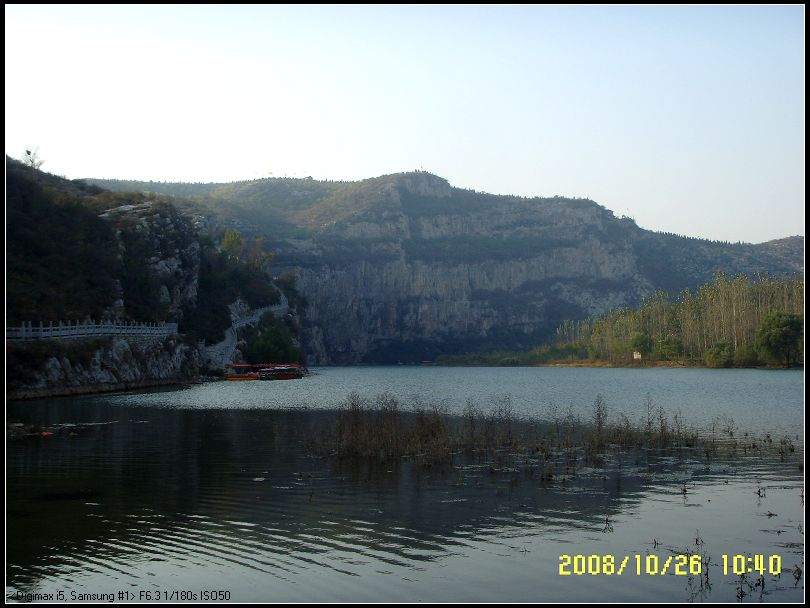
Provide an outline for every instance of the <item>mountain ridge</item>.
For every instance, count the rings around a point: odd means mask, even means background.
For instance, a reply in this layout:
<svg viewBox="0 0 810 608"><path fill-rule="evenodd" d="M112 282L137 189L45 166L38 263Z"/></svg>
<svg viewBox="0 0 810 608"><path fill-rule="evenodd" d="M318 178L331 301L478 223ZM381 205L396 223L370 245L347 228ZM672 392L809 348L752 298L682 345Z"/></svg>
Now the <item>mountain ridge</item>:
<svg viewBox="0 0 810 608"><path fill-rule="evenodd" d="M284 221L298 220L297 226L315 230L389 202L385 196L373 200L363 196L376 192L391 195L395 186L402 186L414 193L439 199L448 198L454 193L464 193L471 197L485 197L494 201L524 201L531 204L541 204L547 201L565 201L596 205L620 220L635 223L633 219L623 216L615 216L614 211L590 198L555 196L525 196L484 192L452 186L447 179L425 171L407 171L350 181L316 180L309 178L273 177L225 182L166 182L89 178L74 180L113 191L130 192L145 192L208 201L229 198L244 206L259 196L264 203L276 201L270 208L281 213ZM330 203L337 207L347 196L336 193L347 188L354 197L355 207L345 206L337 211L344 211L320 223L316 221L335 209ZM673 233L663 230L654 230L638 227L647 232L711 242L732 243L728 241ZM738 241L734 244L761 245L799 238L804 239L803 235L789 235L757 243ZM327 209L318 212L318 203L325 205Z"/></svg>
<svg viewBox="0 0 810 608"><path fill-rule="evenodd" d="M662 289L672 295L711 282L715 273L789 275L803 274L803 237L788 237L763 244L735 244L648 231L591 200L561 197L537 198L489 194L452 187L446 180L423 171L380 176L358 182L321 182L309 179L273 178L229 184L187 185L84 180L84 187L140 187L169 199L192 223L241 232L244 239L260 238L273 257L273 274L294 277L295 287L306 307L300 335L311 364L393 363L432 360L441 354L487 350L527 350L547 340L562 321L601 314L609 309L635 305L645 296ZM114 200L116 192L98 196Z"/></svg>

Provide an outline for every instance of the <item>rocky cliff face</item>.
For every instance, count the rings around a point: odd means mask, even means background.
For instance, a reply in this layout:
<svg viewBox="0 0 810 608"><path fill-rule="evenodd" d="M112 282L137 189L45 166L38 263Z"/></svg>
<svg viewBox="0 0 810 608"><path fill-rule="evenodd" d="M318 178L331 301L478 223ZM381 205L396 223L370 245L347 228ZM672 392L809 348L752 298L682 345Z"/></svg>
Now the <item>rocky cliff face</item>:
<svg viewBox="0 0 810 608"><path fill-rule="evenodd" d="M157 316L162 320L181 321L184 309L193 308L196 303L200 268L200 247L196 228L188 218L179 213L174 206L146 201L139 204L127 204L112 208L99 216L113 224L119 251L119 258L124 268L124 278L121 287L121 297L110 311L112 316L122 317L125 309L133 317L141 319Z"/></svg>
<svg viewBox="0 0 810 608"><path fill-rule="evenodd" d="M615 218L611 212L588 200L495 197L451 188L444 180L428 174L408 174L381 192L380 205L327 227L312 239L287 242L289 260L297 259L298 289L307 301L304 341L312 364L394 363L431 359L445 352L531 348L545 339L562 320L597 315L612 308L637 304L641 297L661 287L675 291L709 281L717 270L731 273L764 270L796 271L796 264L748 245L737 246L658 235L639 229L631 220Z"/></svg>
<svg viewBox="0 0 810 608"><path fill-rule="evenodd" d="M441 353L528 349L544 341L561 321L596 315L615 307L636 305L643 296L661 288L674 296L682 290L711 282L715 273L803 273L803 237L793 237L759 245L719 243L647 231L587 199L500 197L451 187L444 179L420 172L385 176L357 182L317 182L313 180L272 179L230 184L165 184L105 181L98 184L115 189L138 189L193 197L217 222L266 239L275 253L273 269L279 275L290 269L297 276L296 289L306 302L302 340L311 364L402 363L433 359Z"/></svg>
<svg viewBox="0 0 810 608"><path fill-rule="evenodd" d="M80 340L16 343L7 349L10 360L8 366L9 376L8 397L31 397L125 389L187 380L197 373L201 362L201 353L198 347L185 345L174 336L163 340L118 337L86 341Z"/></svg>

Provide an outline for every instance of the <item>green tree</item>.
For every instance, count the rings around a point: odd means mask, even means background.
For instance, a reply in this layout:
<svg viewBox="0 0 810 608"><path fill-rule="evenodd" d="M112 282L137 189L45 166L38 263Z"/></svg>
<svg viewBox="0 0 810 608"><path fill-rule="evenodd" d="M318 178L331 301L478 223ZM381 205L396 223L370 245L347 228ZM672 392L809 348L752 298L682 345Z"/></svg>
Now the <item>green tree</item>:
<svg viewBox="0 0 810 608"><path fill-rule="evenodd" d="M719 341L706 351L704 358L706 365L711 368L718 368L731 367L734 360L734 349L730 343L723 341Z"/></svg>
<svg viewBox="0 0 810 608"><path fill-rule="evenodd" d="M222 240L221 251L231 258L239 259L239 256L244 246L242 238L239 232L233 229L227 229Z"/></svg>
<svg viewBox="0 0 810 608"><path fill-rule="evenodd" d="M783 363L787 367L798 361L803 335L803 321L801 315L776 312L768 315L758 330L756 338L756 347L763 355Z"/></svg>
<svg viewBox="0 0 810 608"><path fill-rule="evenodd" d="M734 367L755 367L760 363L758 354L755 347L751 344L739 347L735 352L734 359Z"/></svg>
<svg viewBox="0 0 810 608"><path fill-rule="evenodd" d="M300 350L296 345L292 334L287 326L282 321L275 319L272 313L266 313L262 318L256 332L248 338L247 342L241 350L247 362L252 363L287 363L298 362L302 359Z"/></svg>
<svg viewBox="0 0 810 608"><path fill-rule="evenodd" d="M257 270L265 270L273 258L273 254L265 251L265 238L257 236L244 245L245 261Z"/></svg>
<svg viewBox="0 0 810 608"><path fill-rule="evenodd" d="M632 349L646 355L650 353L652 349L651 340L649 335L645 333L636 333L633 337L630 344Z"/></svg>
<svg viewBox="0 0 810 608"><path fill-rule="evenodd" d="M666 361L671 361L679 359L683 351L682 341L677 336L669 335L658 343L656 350L657 357Z"/></svg>

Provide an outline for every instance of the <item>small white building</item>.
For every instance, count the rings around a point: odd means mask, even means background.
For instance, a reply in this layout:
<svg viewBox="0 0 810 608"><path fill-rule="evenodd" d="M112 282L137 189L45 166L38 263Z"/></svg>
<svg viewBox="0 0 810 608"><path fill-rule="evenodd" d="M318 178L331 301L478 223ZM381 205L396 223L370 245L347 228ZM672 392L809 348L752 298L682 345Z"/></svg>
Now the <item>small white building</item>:
<svg viewBox="0 0 810 608"><path fill-rule="evenodd" d="M634 351L633 354L633 359L636 360L640 360L642 359L642 355L641 352L637 351Z"/></svg>

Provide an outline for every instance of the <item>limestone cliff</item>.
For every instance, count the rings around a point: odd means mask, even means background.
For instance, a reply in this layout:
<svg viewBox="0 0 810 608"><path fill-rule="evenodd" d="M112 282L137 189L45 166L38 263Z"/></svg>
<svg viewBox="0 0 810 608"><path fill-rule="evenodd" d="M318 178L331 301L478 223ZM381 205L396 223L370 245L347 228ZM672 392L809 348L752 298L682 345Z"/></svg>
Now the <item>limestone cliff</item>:
<svg viewBox="0 0 810 608"><path fill-rule="evenodd" d="M519 349L535 347L563 320L600 314L608 309L636 304L645 295L662 288L674 293L710 281L715 272L787 272L800 270L800 262L769 252L765 246L733 245L651 233L589 200L498 197L451 188L444 180L428 174L407 174L381 191L379 205L325 227L307 242L289 240L279 248L290 261L296 259L297 286L307 302L304 338L311 363L333 364L410 362L435 358L438 354L478 350Z"/></svg>
<svg viewBox="0 0 810 608"><path fill-rule="evenodd" d="M289 271L296 276L295 289L306 304L302 339L310 364L405 363L436 358L439 354L483 350L531 348L544 341L561 321L595 315L616 307L634 305L645 295L661 288L674 296L682 290L710 282L716 272L777 275L803 273L803 236L757 245L715 242L647 231L592 201L582 199L499 196L455 188L442 178L422 172L383 176L358 182L320 182L309 179L269 179L227 184L164 184L140 182L95 181L105 187L191 196L215 222L264 239L275 254L273 268L277 275Z"/></svg>

